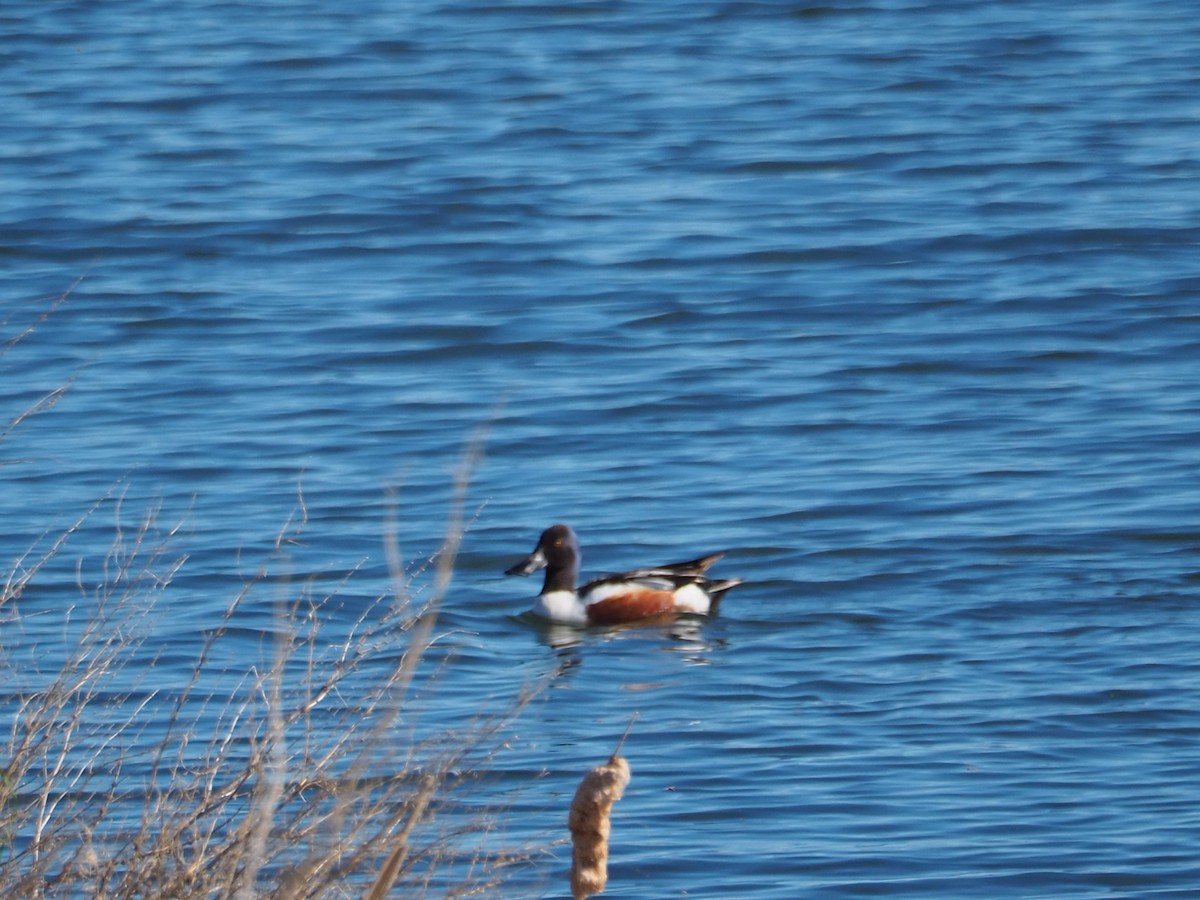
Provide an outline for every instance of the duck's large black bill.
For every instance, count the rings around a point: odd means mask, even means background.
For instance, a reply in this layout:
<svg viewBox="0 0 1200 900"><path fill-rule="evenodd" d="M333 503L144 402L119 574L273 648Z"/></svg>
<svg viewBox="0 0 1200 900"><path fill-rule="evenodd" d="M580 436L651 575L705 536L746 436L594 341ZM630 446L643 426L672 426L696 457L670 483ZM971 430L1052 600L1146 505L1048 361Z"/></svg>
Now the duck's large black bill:
<svg viewBox="0 0 1200 900"><path fill-rule="evenodd" d="M547 561L544 555L540 550L536 550L533 554L505 571L504 575L519 575L526 576L546 566Z"/></svg>

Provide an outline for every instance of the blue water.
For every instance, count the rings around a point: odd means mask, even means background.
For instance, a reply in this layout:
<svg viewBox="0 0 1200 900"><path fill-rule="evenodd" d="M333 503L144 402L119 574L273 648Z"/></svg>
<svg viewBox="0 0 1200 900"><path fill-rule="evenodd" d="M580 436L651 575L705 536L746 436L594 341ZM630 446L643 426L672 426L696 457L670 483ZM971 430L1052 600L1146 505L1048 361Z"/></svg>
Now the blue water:
<svg viewBox="0 0 1200 900"><path fill-rule="evenodd" d="M0 341L38 326L0 358L0 425L68 382L56 405L24 420L0 443L0 560L5 570L110 496L1 616L6 699L57 669L71 622L85 615L118 519L130 530L152 508L183 565L159 598L145 652L162 684L186 684L201 637L266 559L272 575L244 604L204 687L219 694L262 649L287 584L334 585L347 622L389 588L385 534L416 562L439 547L465 445L487 430L464 502L470 525L439 623L450 660L423 714L428 729L504 707L523 685L546 683L491 764L510 794L503 835L516 843L558 841L577 778L607 756L635 710L640 714L625 748L634 779L614 818L611 897L1185 898L1200 890L1200 490L1200 21L1191 2L688 2L247 4L184 2L26 4L0 12ZM562 634L519 618L537 584L499 577L556 520L576 526L590 573L731 550L714 574L747 578L714 620L663 629ZM556 843L497 896L561 896L568 853ZM308 525L282 556L271 548L302 497Z"/></svg>

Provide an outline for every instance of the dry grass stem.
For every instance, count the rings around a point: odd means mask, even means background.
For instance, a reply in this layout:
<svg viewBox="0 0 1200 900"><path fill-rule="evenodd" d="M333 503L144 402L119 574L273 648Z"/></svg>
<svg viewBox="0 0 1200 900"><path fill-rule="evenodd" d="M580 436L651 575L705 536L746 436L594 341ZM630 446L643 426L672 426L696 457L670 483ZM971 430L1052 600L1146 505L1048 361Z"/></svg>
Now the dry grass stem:
<svg viewBox="0 0 1200 900"><path fill-rule="evenodd" d="M52 299L42 311L30 323L6 340L0 341L0 357L2 357L27 338L55 312L70 296L87 275L86 270L64 291ZM31 405L11 417L8 423L0 433L0 442L8 437L26 418L45 411L54 406L67 391L75 379L73 375L61 385L44 394ZM11 319L5 319L0 325L0 329L7 328Z"/></svg>

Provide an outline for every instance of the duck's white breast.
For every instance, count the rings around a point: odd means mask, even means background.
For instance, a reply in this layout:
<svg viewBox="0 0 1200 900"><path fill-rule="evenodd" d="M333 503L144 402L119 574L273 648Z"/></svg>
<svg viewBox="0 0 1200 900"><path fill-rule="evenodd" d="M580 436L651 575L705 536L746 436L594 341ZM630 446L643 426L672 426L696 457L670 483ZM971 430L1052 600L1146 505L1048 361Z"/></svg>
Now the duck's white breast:
<svg viewBox="0 0 1200 900"><path fill-rule="evenodd" d="M537 597L531 610L535 614L557 622L582 625L587 623L586 609L574 591L559 591L543 593Z"/></svg>

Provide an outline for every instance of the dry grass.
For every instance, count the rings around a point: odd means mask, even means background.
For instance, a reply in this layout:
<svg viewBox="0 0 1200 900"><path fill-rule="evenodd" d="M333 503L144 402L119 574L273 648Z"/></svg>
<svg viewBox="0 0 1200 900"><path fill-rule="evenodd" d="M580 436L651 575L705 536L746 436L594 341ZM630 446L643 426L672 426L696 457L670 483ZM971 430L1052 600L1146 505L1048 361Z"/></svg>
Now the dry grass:
<svg viewBox="0 0 1200 900"><path fill-rule="evenodd" d="M413 719L437 692L437 671L428 654L463 532L463 500L478 441L463 462L444 542L424 575L405 574L393 539L387 539L394 586L348 623L329 616L331 592L315 594L305 585L279 587L276 576L307 520L302 493L296 518L281 531L266 559L203 637L185 681L159 678L154 668L166 650L152 639L174 579L185 564L176 528L162 528L157 510L147 511L133 529L122 526L122 498L105 498L59 534L47 535L7 568L0 597L0 626L6 635L0 660L0 704L11 721L0 747L0 889L5 896L216 897L470 896L493 892L528 853L494 848L498 809L472 793L527 696L513 697L502 713L418 739ZM43 649L20 647L29 588L61 571L67 541L103 512L113 515L114 538L97 574L82 564L75 575L80 598L74 609L41 611L62 618L55 665L45 677L24 662ZM246 640L234 632L248 597L264 589L280 593L274 631L258 660L232 666ZM50 406L61 390L10 417L5 437L27 416ZM414 593L412 578L433 576L425 596ZM0 347L2 357L23 334Z"/></svg>

